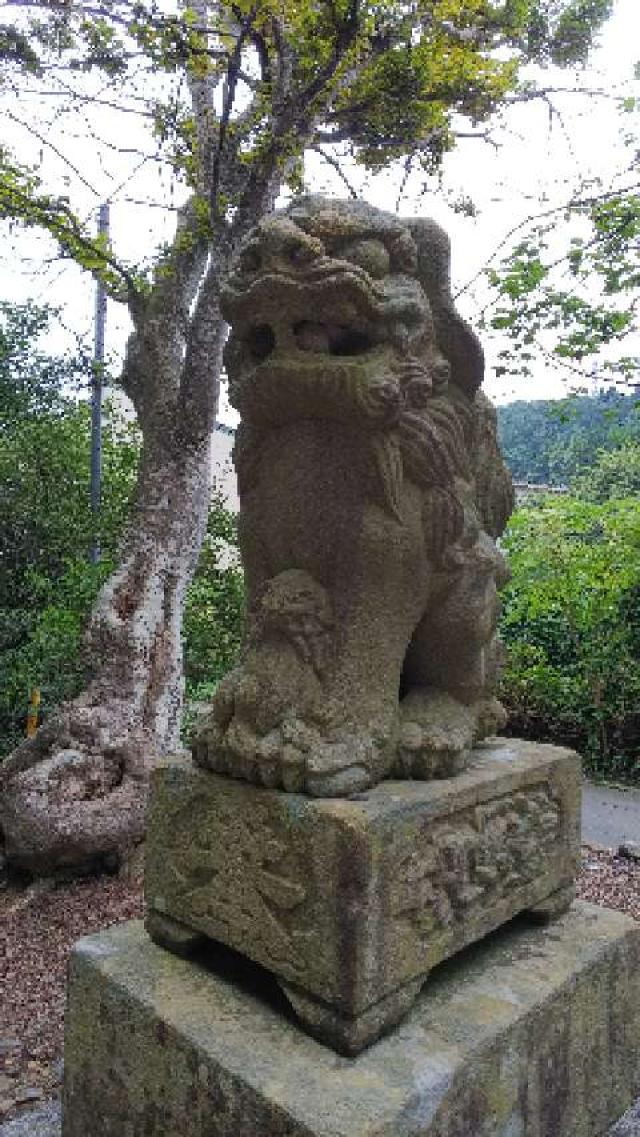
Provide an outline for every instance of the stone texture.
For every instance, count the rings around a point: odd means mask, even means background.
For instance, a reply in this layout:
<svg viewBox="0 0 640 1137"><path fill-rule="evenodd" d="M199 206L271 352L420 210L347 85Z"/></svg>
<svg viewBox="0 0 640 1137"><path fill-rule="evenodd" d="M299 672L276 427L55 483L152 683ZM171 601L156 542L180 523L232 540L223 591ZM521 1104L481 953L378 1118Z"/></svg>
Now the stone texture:
<svg viewBox="0 0 640 1137"><path fill-rule="evenodd" d="M255 786L197 769L180 758L156 772L147 846L146 892L149 930L158 943L183 955L199 945L197 932L237 950L274 972L308 1027L346 1053L356 1052L403 1016L428 972L437 964L527 908L544 920L567 907L579 861L580 772L578 756L567 750L508 739L480 745L468 770L452 778L425 782L387 781L353 799L316 799Z"/></svg>
<svg viewBox="0 0 640 1137"><path fill-rule="evenodd" d="M492 695L497 664L497 587L508 577L504 559L495 543L513 504L510 478L498 451L495 412L480 391L484 368L481 344L455 309L449 286L449 248L446 234L431 220L401 220L363 203L313 198L296 199L286 214L271 215L246 239L223 291L223 313L233 327L225 356L231 402L242 415L234 452L240 495L240 543L247 585L247 634L242 663L217 688L210 714L198 725L193 752L198 764L260 784L318 796L338 796L365 788L387 776L425 778L451 774L464 767L474 742L495 732L505 714Z"/></svg>
<svg viewBox="0 0 640 1137"><path fill-rule="evenodd" d="M251 989L233 966L233 979L171 955L152 944L139 923L123 925L79 942L72 959L65 1056L64 1137L238 1137L601 1137L636 1097L640 1081L640 927L621 914L579 903L553 925L535 929L516 922L440 968L401 1028L355 1059L342 1059L300 1031L255 981Z"/></svg>
<svg viewBox="0 0 640 1137"><path fill-rule="evenodd" d="M56 1103L33 1115L26 1116L4 1125L0 1125L0 1137L61 1137L62 1133L60 1106ZM607 1132L606 1137L640 1137L640 1100Z"/></svg>

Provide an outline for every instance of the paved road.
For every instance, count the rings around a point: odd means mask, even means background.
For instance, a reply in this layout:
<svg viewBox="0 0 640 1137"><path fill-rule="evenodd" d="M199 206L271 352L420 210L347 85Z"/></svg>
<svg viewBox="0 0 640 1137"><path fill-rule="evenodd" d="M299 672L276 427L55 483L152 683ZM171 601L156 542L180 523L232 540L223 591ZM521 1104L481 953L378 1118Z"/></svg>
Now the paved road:
<svg viewBox="0 0 640 1137"><path fill-rule="evenodd" d="M640 1137L640 1099L609 1132L605 1137Z"/></svg>
<svg viewBox="0 0 640 1137"><path fill-rule="evenodd" d="M632 841L640 843L640 789L618 790L600 786L585 782L583 793L582 828L583 841L609 847L616 847L624 841Z"/></svg>

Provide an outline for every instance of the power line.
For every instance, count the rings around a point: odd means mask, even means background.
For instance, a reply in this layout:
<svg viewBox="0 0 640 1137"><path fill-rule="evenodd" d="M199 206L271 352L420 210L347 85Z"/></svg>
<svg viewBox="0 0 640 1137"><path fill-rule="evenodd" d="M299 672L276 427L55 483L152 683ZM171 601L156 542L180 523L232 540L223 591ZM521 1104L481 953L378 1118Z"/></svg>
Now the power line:
<svg viewBox="0 0 640 1137"><path fill-rule="evenodd" d="M98 564L101 555L100 535L101 480L102 470L102 403L105 356L105 336L107 296L102 282L98 280L96 290L95 325L93 371L91 383L91 449L90 488L92 519L92 543L90 553L91 563ZM109 229L109 204L102 204L99 209L98 228L98 236L108 239Z"/></svg>

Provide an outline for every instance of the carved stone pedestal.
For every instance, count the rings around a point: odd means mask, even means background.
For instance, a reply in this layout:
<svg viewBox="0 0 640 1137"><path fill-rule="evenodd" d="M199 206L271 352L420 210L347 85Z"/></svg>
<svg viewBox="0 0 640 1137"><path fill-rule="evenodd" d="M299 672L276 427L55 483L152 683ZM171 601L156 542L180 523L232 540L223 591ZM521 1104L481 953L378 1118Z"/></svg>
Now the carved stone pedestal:
<svg viewBox="0 0 640 1137"><path fill-rule="evenodd" d="M432 968L525 910L544 921L564 910L571 901L579 854L580 777L578 759L571 751L509 739L480 745L468 770L452 779L426 782L386 782L350 799L318 799L262 788L197 769L187 760L174 760L156 773L150 822L146 879L149 933L157 943L185 956L209 938L241 952L274 974L307 1030L346 1055L356 1054L404 1016Z"/></svg>

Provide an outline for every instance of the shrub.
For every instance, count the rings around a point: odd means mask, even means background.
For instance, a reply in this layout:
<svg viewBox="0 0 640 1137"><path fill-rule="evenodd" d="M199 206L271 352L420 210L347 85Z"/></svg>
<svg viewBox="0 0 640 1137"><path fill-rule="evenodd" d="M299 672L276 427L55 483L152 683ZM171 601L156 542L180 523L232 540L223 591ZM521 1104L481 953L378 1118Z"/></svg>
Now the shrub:
<svg viewBox="0 0 640 1137"><path fill-rule="evenodd" d="M237 528L235 516L226 509L220 496L214 493L209 514L207 533L202 548L197 569L188 592L183 628L185 677L187 699L193 701L210 697L219 681L235 662L239 652L244 620L244 580L237 550Z"/></svg>
<svg viewBox="0 0 640 1137"><path fill-rule="evenodd" d="M636 777L640 769L640 502L634 498L613 500L598 504L566 497L523 507L513 515L504 541L513 576L503 595L502 634L507 647L507 662L502 680L502 696L510 711L511 733L573 745L581 751L591 772L608 777Z"/></svg>
<svg viewBox="0 0 640 1137"><path fill-rule="evenodd" d="M104 562L99 566L91 565L85 559L67 563L66 570L53 586L50 581L40 581L42 593L49 593L49 599L28 609L0 609L0 757L9 752L24 736L29 694L34 687L39 688L41 695L40 713L43 718L56 706L82 689L86 677L81 652L82 631L101 583L111 567Z"/></svg>

